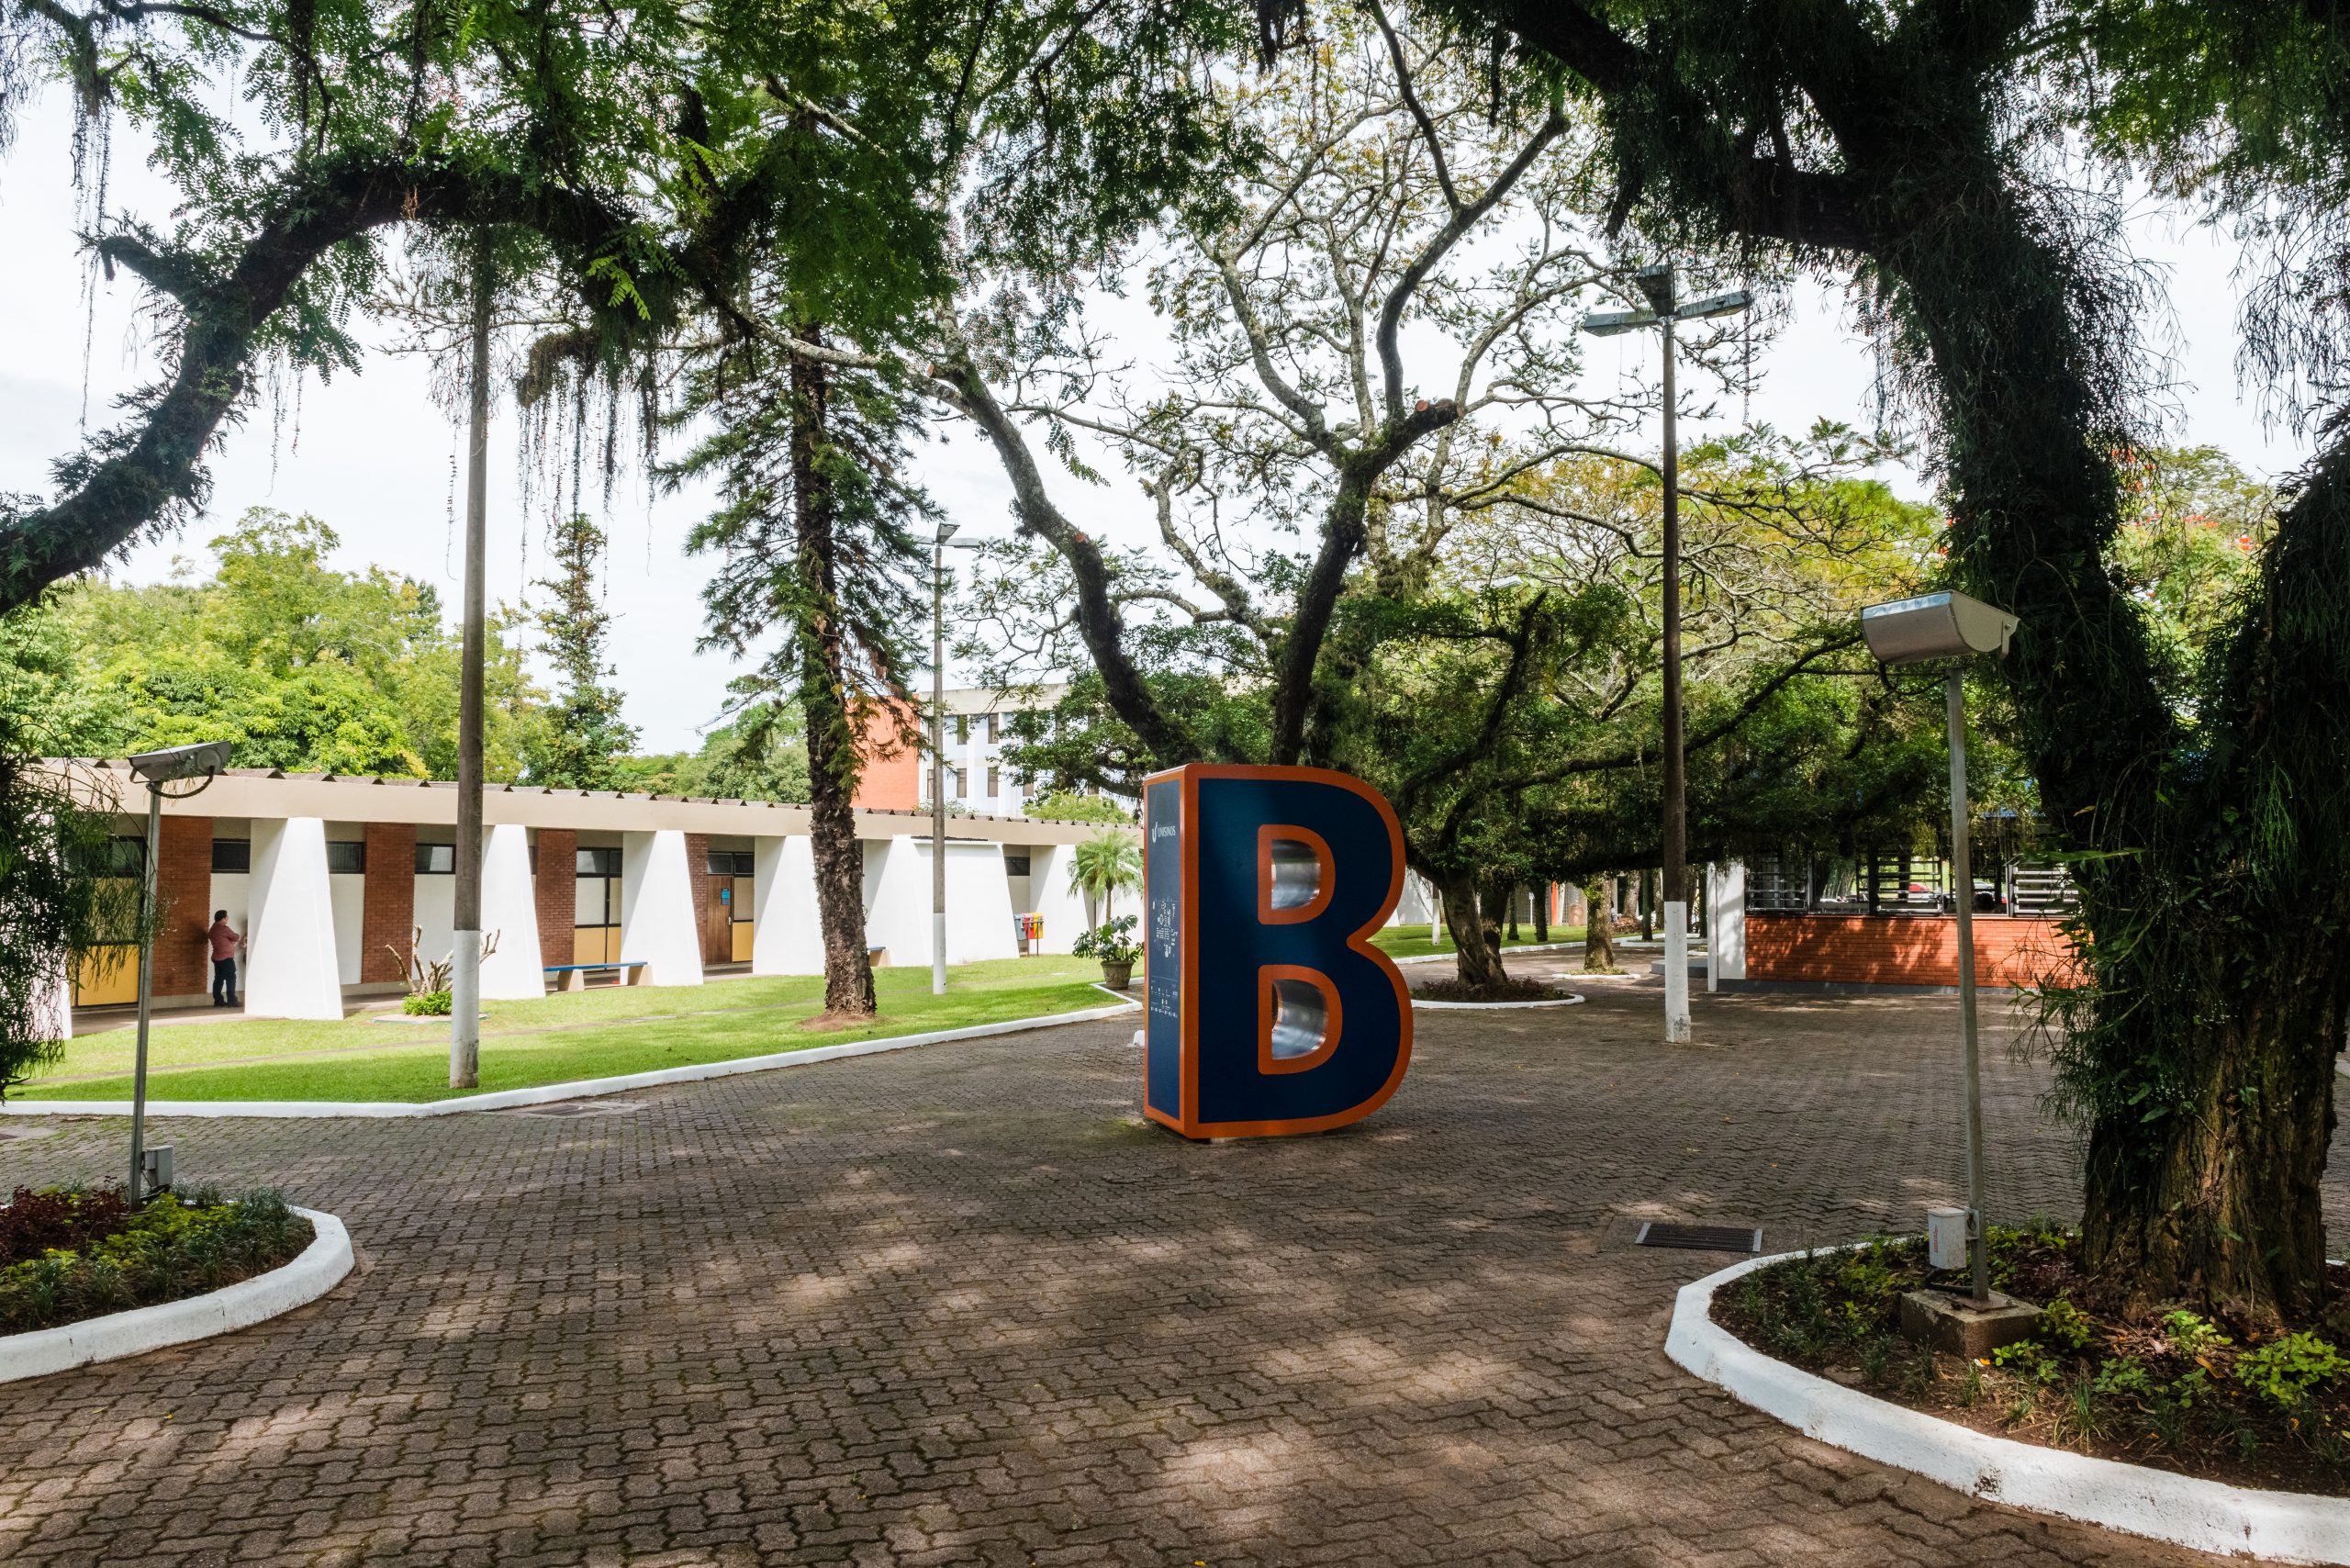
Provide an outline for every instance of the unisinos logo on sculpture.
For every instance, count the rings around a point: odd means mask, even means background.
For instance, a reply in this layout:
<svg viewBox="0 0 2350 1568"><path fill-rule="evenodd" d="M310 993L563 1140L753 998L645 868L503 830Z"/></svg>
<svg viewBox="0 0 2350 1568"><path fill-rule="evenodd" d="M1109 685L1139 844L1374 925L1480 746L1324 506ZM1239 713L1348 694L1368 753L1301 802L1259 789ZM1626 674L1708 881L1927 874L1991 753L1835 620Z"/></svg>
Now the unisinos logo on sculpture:
<svg viewBox="0 0 2350 1568"><path fill-rule="evenodd" d="M1146 780L1147 1013L1145 1110L1155 1120L1192 1138L1306 1133L1342 1126L1375 1111L1399 1085L1409 1059L1412 1010L1401 971L1370 940L1397 905L1404 868L1400 827L1387 801L1362 781L1334 770L1195 764Z"/></svg>

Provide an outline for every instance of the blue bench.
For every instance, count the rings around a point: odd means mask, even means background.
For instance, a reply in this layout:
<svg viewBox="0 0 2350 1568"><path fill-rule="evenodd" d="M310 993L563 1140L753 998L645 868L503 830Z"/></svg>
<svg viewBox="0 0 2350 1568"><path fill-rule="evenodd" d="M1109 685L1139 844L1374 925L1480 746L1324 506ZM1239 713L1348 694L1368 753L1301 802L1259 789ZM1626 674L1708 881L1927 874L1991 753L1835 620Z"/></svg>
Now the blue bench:
<svg viewBox="0 0 2350 1568"><path fill-rule="evenodd" d="M632 986L642 984L647 965L642 960L614 960L610 962L544 967L543 973L559 977L558 989L565 991L583 991L587 986L587 976L595 973L618 971L622 975L621 983Z"/></svg>

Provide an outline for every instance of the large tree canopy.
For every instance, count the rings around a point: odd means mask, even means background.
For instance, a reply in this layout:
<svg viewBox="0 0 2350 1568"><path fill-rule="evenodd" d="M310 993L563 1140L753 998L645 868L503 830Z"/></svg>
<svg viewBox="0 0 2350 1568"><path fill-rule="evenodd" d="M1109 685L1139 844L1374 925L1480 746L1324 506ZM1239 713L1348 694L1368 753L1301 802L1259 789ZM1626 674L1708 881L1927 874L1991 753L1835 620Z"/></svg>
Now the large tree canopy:
<svg viewBox="0 0 2350 1568"><path fill-rule="evenodd" d="M2257 1316L2312 1311L2323 1289L2324 1227L2318 1187L2334 1120L2333 1065L2350 1001L2350 976L2336 960L2350 917L2350 789L2338 760L2350 700L2350 454L2331 447L2278 520L2258 580L2190 669L2162 656L2143 606L2110 572L2143 380L2133 333L2138 290L2100 210L2085 210L2052 167L2062 139L2100 99L2040 91L2081 36L2026 0L1834 0L1794 6L1770 0L1432 0L1468 48L1509 53L1527 97L1564 75L1599 106L1614 151L1617 214L1658 241L1783 258L1837 270L1867 291L1887 353L1931 430L1950 492L1952 566L1959 584L2019 613L2023 626L2006 670L2028 761L2044 807L2077 857L2087 986L2055 999L2063 1087L2089 1132L2087 1237L2090 1258L2143 1300L2237 1301ZM2333 8L2278 6L2261 47L2339 51ZM2171 25L2203 17L2214 43L2230 36L2213 6L2168 6ZM2326 95L2295 90L2300 118Z"/></svg>

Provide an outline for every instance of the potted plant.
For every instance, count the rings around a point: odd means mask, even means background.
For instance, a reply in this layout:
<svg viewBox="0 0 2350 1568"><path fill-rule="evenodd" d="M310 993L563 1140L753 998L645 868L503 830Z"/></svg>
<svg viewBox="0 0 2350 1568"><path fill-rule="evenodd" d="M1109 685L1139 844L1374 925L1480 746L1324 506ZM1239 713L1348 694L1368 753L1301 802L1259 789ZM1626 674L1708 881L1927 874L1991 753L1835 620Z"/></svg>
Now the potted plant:
<svg viewBox="0 0 2350 1568"><path fill-rule="evenodd" d="M1080 936L1071 950L1075 956L1097 958L1102 965L1103 985L1114 990L1125 990L1130 983L1133 967L1142 955L1142 946L1131 935L1136 924L1136 917L1129 914L1107 922Z"/></svg>

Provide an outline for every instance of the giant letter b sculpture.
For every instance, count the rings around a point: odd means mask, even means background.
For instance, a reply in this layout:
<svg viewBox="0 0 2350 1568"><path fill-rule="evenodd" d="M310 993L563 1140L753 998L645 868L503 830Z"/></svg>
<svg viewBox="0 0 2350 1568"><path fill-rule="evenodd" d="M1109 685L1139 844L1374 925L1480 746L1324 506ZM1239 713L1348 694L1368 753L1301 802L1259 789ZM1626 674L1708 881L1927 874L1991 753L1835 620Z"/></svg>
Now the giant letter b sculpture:
<svg viewBox="0 0 2350 1568"><path fill-rule="evenodd" d="M1376 1110L1401 1082L1409 1057L1412 1024L1408 992L1393 962L1370 942L1399 899L1404 869L1401 833L1392 809L1372 789L1348 775L1315 768L1196 765L1151 777L1146 783L1147 1011L1146 1113L1185 1137L1200 1138L1306 1133L1343 1126Z"/></svg>

